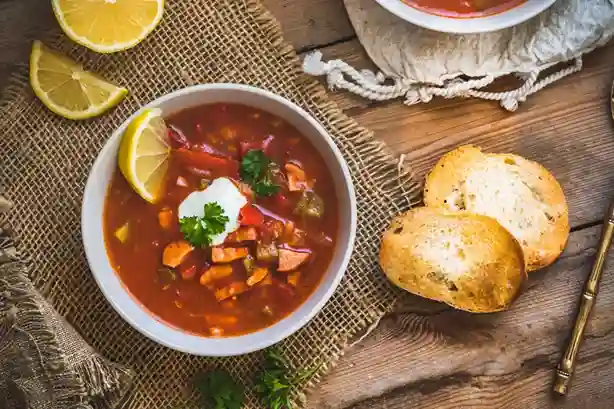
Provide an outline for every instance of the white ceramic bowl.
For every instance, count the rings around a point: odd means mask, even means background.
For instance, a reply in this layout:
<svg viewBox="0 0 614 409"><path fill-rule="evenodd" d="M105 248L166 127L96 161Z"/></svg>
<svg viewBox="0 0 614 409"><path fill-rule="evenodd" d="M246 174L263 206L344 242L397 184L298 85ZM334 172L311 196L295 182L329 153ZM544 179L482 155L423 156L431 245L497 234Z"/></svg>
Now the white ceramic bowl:
<svg viewBox="0 0 614 409"><path fill-rule="evenodd" d="M287 337L302 327L319 312L334 292L343 276L351 256L356 232L356 200L353 186L348 168L340 152L323 127L301 108L287 100L270 92L249 86L229 84L207 84L194 86L171 93L148 104L125 121L112 135L98 156L92 168L86 185L82 207L82 234L85 251L92 273L105 297L124 319L143 334L157 342L177 350L197 355L212 356L226 356L244 354L267 347ZM146 108L160 108L165 116L187 108L214 102L238 103L259 108L279 116L293 125L314 144L325 160L333 177L339 201L339 229L334 256L317 289L297 310L272 326L247 335L223 338L208 338L189 334L169 326L144 309L128 292L110 265L103 238L103 215L104 203L110 178L116 169L116 158L122 134L131 120Z"/></svg>
<svg viewBox="0 0 614 409"><path fill-rule="evenodd" d="M409 5L400 0L375 0L382 6L392 13L405 20L413 24L436 31L459 34L482 33L499 30L517 25L535 16L554 4L555 0L527 0L522 4L496 14L479 17L448 17L434 14L423 11Z"/></svg>

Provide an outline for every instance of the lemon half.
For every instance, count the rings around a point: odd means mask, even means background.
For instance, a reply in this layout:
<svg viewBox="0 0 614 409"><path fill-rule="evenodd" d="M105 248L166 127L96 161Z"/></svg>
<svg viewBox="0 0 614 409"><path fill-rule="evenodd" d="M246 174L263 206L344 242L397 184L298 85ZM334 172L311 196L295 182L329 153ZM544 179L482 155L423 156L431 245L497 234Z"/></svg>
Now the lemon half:
<svg viewBox="0 0 614 409"><path fill-rule="evenodd" d="M164 0L52 0L54 12L59 23L65 33L74 41L99 53L111 53L131 48L140 43L159 23L163 15L164 7Z"/></svg>
<svg viewBox="0 0 614 409"><path fill-rule="evenodd" d="M112 84L96 74L86 71L76 62L49 49L39 41L35 41L30 55L30 83L35 93L48 108L59 115L71 119L85 119L100 115L120 102L128 93L127 89Z"/></svg>
<svg viewBox="0 0 614 409"><path fill-rule="evenodd" d="M123 175L132 187L142 198L151 203L156 203L163 193L163 187L168 166L171 149L168 137L168 130L159 109L148 109L136 117L128 126L122 137L118 157L118 165Z"/></svg>

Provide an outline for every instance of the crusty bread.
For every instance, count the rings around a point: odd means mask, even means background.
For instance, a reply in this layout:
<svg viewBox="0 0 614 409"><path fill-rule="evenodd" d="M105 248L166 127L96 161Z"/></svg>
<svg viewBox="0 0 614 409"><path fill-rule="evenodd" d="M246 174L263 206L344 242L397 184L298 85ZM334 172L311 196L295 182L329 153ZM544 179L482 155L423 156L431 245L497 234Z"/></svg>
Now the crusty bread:
<svg viewBox="0 0 614 409"><path fill-rule="evenodd" d="M493 312L506 309L517 296L526 277L526 273L522 250L515 238L495 220L489 217L462 212L448 212L444 210L420 207L396 217L383 236L380 253L380 265L387 276L396 285L414 294L446 303L456 308L473 312Z"/></svg>
<svg viewBox="0 0 614 409"><path fill-rule="evenodd" d="M427 176L424 192L424 202L429 207L435 207L453 211L464 211L489 216L497 220L516 237L523 249L528 271L533 271L550 264L560 255L566 243L569 233L568 208L562 188L552 174L540 164L512 154L486 154L476 147L470 146L462 146L443 156Z"/></svg>

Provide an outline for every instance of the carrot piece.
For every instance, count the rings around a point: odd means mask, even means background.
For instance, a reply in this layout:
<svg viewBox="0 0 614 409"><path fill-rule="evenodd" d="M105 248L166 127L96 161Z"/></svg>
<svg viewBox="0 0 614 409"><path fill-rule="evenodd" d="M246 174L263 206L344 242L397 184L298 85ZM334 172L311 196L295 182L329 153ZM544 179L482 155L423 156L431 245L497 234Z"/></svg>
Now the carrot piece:
<svg viewBox="0 0 614 409"><path fill-rule="evenodd" d="M285 223L282 237L282 241L292 246L300 246L304 244L306 233L302 230L296 227L294 222L289 220Z"/></svg>
<svg viewBox="0 0 614 409"><path fill-rule="evenodd" d="M268 286L273 284L272 274L267 274L258 284L258 285L263 286Z"/></svg>
<svg viewBox="0 0 614 409"><path fill-rule="evenodd" d="M169 229L171 226L173 217L173 213L171 209L169 208L164 208L158 213L158 217L159 225L164 229Z"/></svg>
<svg viewBox="0 0 614 409"><path fill-rule="evenodd" d="M290 220L289 220L285 222L282 238L284 242L288 242L292 239L294 230L295 230L295 223Z"/></svg>
<svg viewBox="0 0 614 409"><path fill-rule="evenodd" d="M165 248L163 252L163 264L169 267L174 268L181 264L194 248L187 241L179 240L181 241L170 242Z"/></svg>
<svg viewBox="0 0 614 409"><path fill-rule="evenodd" d="M269 275L269 270L263 267L259 267L253 270L253 272L247 280L247 285L251 287L257 284L262 281L265 277Z"/></svg>
<svg viewBox="0 0 614 409"><path fill-rule="evenodd" d="M245 257L249 254L249 250L245 247L239 248L212 247L212 261L215 263L228 263Z"/></svg>
<svg viewBox="0 0 614 409"><path fill-rule="evenodd" d="M211 336L214 337L222 337L224 334L224 330L218 327L211 327L209 330Z"/></svg>
<svg viewBox="0 0 614 409"><path fill-rule="evenodd" d="M215 291L215 296L218 301L222 301L226 299L240 294L248 290L249 288L246 283L241 281L237 281L230 284L229 286L221 288Z"/></svg>
<svg viewBox="0 0 614 409"><path fill-rule="evenodd" d="M287 173L290 173L294 175L297 179L302 180L306 180L306 175L303 169L291 162L287 162L284 166Z"/></svg>
<svg viewBox="0 0 614 409"><path fill-rule="evenodd" d="M127 241L129 232L129 222L126 222L126 223L116 230L114 234L115 236L121 243L125 243Z"/></svg>
<svg viewBox="0 0 614 409"><path fill-rule="evenodd" d="M288 183L288 187L290 191L299 191L304 190L307 188L313 188L313 181L307 181L307 176L303 169L293 163L289 162L284 165L287 175Z"/></svg>
<svg viewBox="0 0 614 409"><path fill-rule="evenodd" d="M212 283L212 282L231 275L233 271L232 265L216 265L218 266L213 266L207 269L201 276L199 281L201 285L207 285Z"/></svg>
<svg viewBox="0 0 614 409"><path fill-rule="evenodd" d="M300 271L296 271L288 274L288 276L287 280L289 284L295 287L297 287L300 276Z"/></svg>
<svg viewBox="0 0 614 409"><path fill-rule="evenodd" d="M279 248L279 263L278 272L286 272L294 270L302 264L307 261L310 255L309 252L293 250L285 248Z"/></svg>
<svg viewBox="0 0 614 409"><path fill-rule="evenodd" d="M254 241L258 239L258 233L255 227L250 226L248 227L241 227L237 230L233 232L227 237L226 242L229 243L240 243L246 241Z"/></svg>

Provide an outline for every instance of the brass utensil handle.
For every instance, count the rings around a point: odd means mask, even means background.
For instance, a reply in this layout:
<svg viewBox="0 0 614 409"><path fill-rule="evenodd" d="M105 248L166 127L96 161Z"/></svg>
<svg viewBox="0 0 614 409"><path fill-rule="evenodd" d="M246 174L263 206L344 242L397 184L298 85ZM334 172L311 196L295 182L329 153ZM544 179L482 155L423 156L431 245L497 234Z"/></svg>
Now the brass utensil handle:
<svg viewBox="0 0 614 409"><path fill-rule="evenodd" d="M614 235L614 200L610 205L608 212L605 219L599 246L595 258L594 264L585 284L581 298L578 312L567 348L557 368L554 382L553 389L558 394L565 395L568 391L572 374L575 368L576 359L587 323L598 292L598 288L604 265L611 242Z"/></svg>

